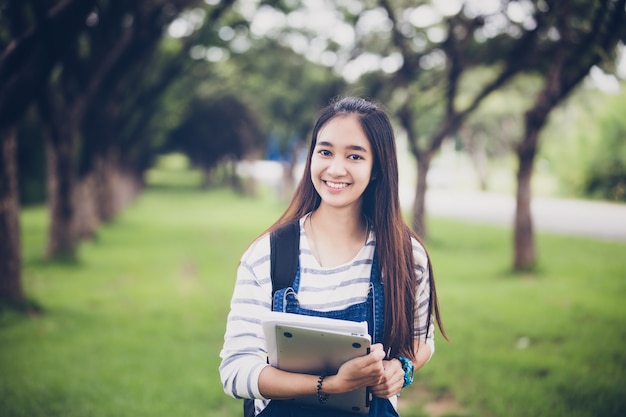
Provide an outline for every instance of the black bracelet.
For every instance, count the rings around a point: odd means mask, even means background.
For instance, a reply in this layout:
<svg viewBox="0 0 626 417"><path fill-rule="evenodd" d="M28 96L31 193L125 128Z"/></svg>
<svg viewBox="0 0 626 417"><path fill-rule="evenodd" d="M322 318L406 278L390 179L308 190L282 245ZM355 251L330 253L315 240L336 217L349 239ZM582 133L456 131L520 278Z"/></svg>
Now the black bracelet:
<svg viewBox="0 0 626 417"><path fill-rule="evenodd" d="M324 404L328 401L330 395L326 394L322 394L321 392L323 381L326 376L326 375L322 374L319 378L318 380L317 387L317 398L319 402L319 403Z"/></svg>

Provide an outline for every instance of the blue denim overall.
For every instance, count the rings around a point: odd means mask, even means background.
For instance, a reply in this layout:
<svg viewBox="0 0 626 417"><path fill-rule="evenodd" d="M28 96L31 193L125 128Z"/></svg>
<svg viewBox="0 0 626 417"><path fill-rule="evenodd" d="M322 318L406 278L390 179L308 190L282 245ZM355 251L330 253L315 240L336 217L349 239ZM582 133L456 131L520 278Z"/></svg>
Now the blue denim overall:
<svg viewBox="0 0 626 417"><path fill-rule="evenodd" d="M301 308L297 298L300 276L300 266L297 272L292 286L278 291L274 295L272 310L313 316L356 321L367 321L372 343L381 343L384 323L384 304L383 289L378 270L376 255L374 254L370 278L370 290L366 301L351 306L345 309L323 312ZM308 406L296 405L289 401L272 400L269 404L257 417L357 417L360 415L344 411ZM389 400L380 398L374 396L370 404L370 410L368 416L374 417L400 417Z"/></svg>

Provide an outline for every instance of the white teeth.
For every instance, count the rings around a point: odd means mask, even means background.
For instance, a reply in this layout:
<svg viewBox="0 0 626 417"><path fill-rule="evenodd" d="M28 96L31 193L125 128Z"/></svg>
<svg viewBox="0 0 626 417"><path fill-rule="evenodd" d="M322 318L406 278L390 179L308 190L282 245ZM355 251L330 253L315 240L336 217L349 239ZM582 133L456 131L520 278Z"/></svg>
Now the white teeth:
<svg viewBox="0 0 626 417"><path fill-rule="evenodd" d="M344 183L336 183L328 182L327 180L326 184L330 187L336 189L341 189L346 187L348 185Z"/></svg>

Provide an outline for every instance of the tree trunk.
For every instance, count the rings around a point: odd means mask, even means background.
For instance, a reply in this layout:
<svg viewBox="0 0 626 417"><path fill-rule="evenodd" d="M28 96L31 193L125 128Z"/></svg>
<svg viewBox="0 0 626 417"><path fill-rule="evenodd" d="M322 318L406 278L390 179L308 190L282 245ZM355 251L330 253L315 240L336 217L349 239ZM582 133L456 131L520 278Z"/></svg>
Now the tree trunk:
<svg viewBox="0 0 626 417"><path fill-rule="evenodd" d="M16 145L16 137L15 128L5 128L0 131L0 255L0 302L15 305L23 305L25 301L21 279L21 249L19 219L19 210L17 180Z"/></svg>
<svg viewBox="0 0 626 417"><path fill-rule="evenodd" d="M537 96L533 107L524 114L524 135L516 150L518 159L517 187L517 196L514 226L514 271L529 271L535 269L536 257L531 208L531 181L540 132L545 125L549 114L564 96L561 84L566 53L564 46L560 46L554 53L555 57L545 79L545 84Z"/></svg>
<svg viewBox="0 0 626 417"><path fill-rule="evenodd" d="M517 195L514 228L514 269L517 271L532 270L535 266L536 258L531 208L531 182L534 160L536 149L518 150ZM527 133L536 137L540 132L537 131Z"/></svg>
<svg viewBox="0 0 626 417"><path fill-rule="evenodd" d="M489 162L489 158L486 151L482 133L478 132L473 132L471 128L465 127L461 127L458 132L457 132L461 140L466 151L469 155L472 164L476 173L480 191L488 191L488 183L489 171L488 166Z"/></svg>
<svg viewBox="0 0 626 417"><path fill-rule="evenodd" d="M93 168L95 179L95 187L94 194L96 201L96 206L99 220L103 223L110 223L116 215L118 205L116 200L115 189L115 177L117 164L113 152L109 150L103 155L96 155Z"/></svg>
<svg viewBox="0 0 626 417"><path fill-rule="evenodd" d="M141 188L134 176L122 168L119 153L115 148L111 148L106 151L104 155L97 155L93 164L93 178L92 193L97 211L97 217L100 223L108 223L112 221L118 213L128 206L134 199Z"/></svg>
<svg viewBox="0 0 626 417"><path fill-rule="evenodd" d="M100 224L100 219L98 213L98 203L94 194L96 193L96 182L94 173L89 173L80 180L74 188L73 197L75 211L73 227L76 234L77 241L88 240L95 240L97 230Z"/></svg>
<svg viewBox="0 0 626 417"><path fill-rule="evenodd" d="M71 261L75 261L77 256L78 237L75 228L74 188L76 180L74 140L75 130L71 120L64 120L64 127L58 123L56 129L50 125L46 126L47 134L47 162L48 202L50 217L50 224L46 254L47 258Z"/></svg>
<svg viewBox="0 0 626 417"><path fill-rule="evenodd" d="M427 187L427 177L432 158L432 153L427 152L416 155L417 167L417 183L413 208L413 230L424 240L427 236L426 217L425 208L425 203Z"/></svg>
<svg viewBox="0 0 626 417"><path fill-rule="evenodd" d="M281 166L281 179L278 183L276 188L280 201L287 204L293 196L295 188L294 173L294 164L293 159L288 162L280 162Z"/></svg>
<svg viewBox="0 0 626 417"><path fill-rule="evenodd" d="M114 180L112 186L114 195L115 207L114 209L116 214L118 213L127 207L132 203L143 188L140 180L128 170L124 170L120 165L117 165L113 173Z"/></svg>

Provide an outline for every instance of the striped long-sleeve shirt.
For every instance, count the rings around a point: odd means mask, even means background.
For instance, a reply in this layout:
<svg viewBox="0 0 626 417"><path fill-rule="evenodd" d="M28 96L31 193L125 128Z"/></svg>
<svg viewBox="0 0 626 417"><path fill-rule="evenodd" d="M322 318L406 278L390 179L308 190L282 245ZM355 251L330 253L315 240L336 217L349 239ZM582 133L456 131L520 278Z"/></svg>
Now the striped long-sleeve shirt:
<svg viewBox="0 0 626 417"><path fill-rule="evenodd" d="M267 364L267 353L261 325L261 317L271 310L272 287L270 273L270 246L269 233L252 243L242 256L237 272L237 278L231 302L231 309L228 316L223 348L220 354L222 360L219 370L225 392L235 398L247 398L264 399L259 390L258 383L259 374ZM351 261L341 266L326 268L320 266L312 253L303 226L306 216L300 222L300 264L301 272L298 299L303 308L321 311L339 310L367 300L372 262L375 250L376 241L373 231L370 231L365 245ZM417 300L415 314L415 337L426 341L434 353L434 326L432 321L426 326L430 292L426 253L421 244L413 239L413 249L417 280ZM257 401L257 412L266 405L266 401Z"/></svg>

